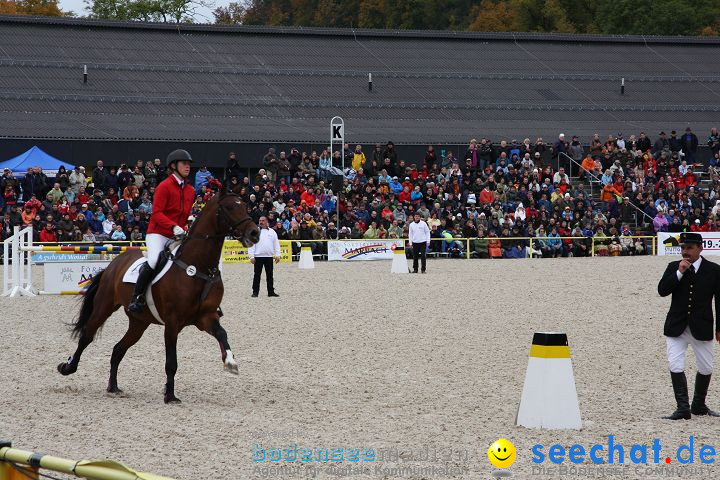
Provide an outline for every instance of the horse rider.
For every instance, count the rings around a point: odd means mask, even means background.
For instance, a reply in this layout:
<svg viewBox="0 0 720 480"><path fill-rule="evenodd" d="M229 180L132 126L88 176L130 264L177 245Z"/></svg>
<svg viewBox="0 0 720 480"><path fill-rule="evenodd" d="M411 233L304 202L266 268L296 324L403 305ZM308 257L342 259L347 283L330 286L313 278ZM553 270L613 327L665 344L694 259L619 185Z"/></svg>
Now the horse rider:
<svg viewBox="0 0 720 480"><path fill-rule="evenodd" d="M192 161L190 154L185 150L179 149L170 153L167 158L168 177L157 186L154 196L151 216L146 235L147 261L140 269L132 300L128 307L129 312L141 312L146 305L145 293L156 273L156 268L159 257L166 245L171 239L184 234L195 197L195 191L188 179Z"/></svg>

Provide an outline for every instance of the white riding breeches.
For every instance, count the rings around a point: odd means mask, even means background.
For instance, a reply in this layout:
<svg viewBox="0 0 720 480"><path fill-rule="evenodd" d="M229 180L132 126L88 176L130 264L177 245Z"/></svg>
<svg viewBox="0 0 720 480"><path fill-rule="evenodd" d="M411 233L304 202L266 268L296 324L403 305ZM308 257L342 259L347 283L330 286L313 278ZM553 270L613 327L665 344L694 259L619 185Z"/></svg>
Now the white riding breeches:
<svg viewBox="0 0 720 480"><path fill-rule="evenodd" d="M713 368L713 341L703 341L695 339L692 334L688 326L683 333L677 337L672 337L666 336L667 354L671 373L677 373L684 372L685 368L685 356L688 345L692 345L695 355L697 364L698 372L703 375L711 375Z"/></svg>
<svg viewBox="0 0 720 480"><path fill-rule="evenodd" d="M156 267L159 256L163 251L167 242L171 240L170 238L160 235L160 234L151 233L146 235L147 259L148 264L153 270Z"/></svg>

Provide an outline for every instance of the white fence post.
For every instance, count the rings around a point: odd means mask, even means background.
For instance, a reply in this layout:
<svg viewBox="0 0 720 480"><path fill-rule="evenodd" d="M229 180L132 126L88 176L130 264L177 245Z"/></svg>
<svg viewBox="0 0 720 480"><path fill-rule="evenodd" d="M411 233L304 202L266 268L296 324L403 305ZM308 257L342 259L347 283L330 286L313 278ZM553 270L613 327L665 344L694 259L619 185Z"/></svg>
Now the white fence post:
<svg viewBox="0 0 720 480"><path fill-rule="evenodd" d="M11 266L13 264L11 261L11 244L13 240L14 235L3 241L3 286L2 295L4 296L8 295L12 287ZM14 227L15 235L17 235L18 227Z"/></svg>
<svg viewBox="0 0 720 480"><path fill-rule="evenodd" d="M3 296L13 297L18 296L35 296L37 292L32 285L32 263L31 258L32 252L25 250L26 247L31 246L33 241L32 234L32 226L27 227L21 231L19 226L14 226L14 234L3 242L4 254L3 283Z"/></svg>
<svg viewBox="0 0 720 480"><path fill-rule="evenodd" d="M38 294L38 290L33 287L32 276L32 256L34 252L30 250L24 251L21 250L22 258L25 266L24 285L24 290L28 292L34 296ZM33 246L33 229L31 225L21 232L21 234L25 231L26 240L25 244L31 249Z"/></svg>

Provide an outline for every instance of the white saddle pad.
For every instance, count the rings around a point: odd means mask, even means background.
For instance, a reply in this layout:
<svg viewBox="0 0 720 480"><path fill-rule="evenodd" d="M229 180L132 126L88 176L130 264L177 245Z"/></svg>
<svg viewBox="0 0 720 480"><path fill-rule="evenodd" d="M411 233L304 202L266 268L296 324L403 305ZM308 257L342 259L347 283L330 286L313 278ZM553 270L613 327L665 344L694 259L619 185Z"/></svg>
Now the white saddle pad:
<svg viewBox="0 0 720 480"><path fill-rule="evenodd" d="M123 277L123 283L136 283L139 275L140 267L147 261L145 256L141 256L128 268ZM146 299L147 305L151 313L160 324L165 325L156 307L152 293L152 288L148 288L146 292ZM165 273L169 270L173 263L172 261L168 261L160 272L158 272L151 283L154 284L163 277ZM173 255L177 252L179 245L172 250Z"/></svg>
<svg viewBox="0 0 720 480"><path fill-rule="evenodd" d="M139 275L140 266L148 261L145 256L141 256L132 264L125 273L123 277L123 283L136 283ZM158 272L151 283L154 284L158 282L170 268L172 266L172 262L168 261L160 272ZM178 251L179 246L172 250L173 255Z"/></svg>

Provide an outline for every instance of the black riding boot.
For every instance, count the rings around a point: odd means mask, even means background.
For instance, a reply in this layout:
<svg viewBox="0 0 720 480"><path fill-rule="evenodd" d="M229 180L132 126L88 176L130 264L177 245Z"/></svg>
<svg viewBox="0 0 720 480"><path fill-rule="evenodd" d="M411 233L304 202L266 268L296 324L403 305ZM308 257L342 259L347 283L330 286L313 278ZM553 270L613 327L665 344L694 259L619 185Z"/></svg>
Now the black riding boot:
<svg viewBox="0 0 720 480"><path fill-rule="evenodd" d="M691 412L694 415L706 415L714 417L720 417L720 413L710 410L707 406L705 402L706 397L711 377L711 375L703 375L697 372L696 377L694 396L692 401Z"/></svg>
<svg viewBox="0 0 720 480"><path fill-rule="evenodd" d="M691 415L689 401L689 397L686 377L684 372L676 373L671 371L671 376L673 388L677 404L677 410L670 415L662 417L664 419L676 420L683 419L690 419Z"/></svg>
<svg viewBox="0 0 720 480"><path fill-rule="evenodd" d="M136 283L132 301L128 306L128 310L135 313L141 312L146 305L145 294L147 288L154 276L155 271L146 263L144 263L139 272L138 279Z"/></svg>

